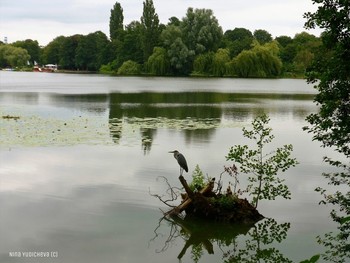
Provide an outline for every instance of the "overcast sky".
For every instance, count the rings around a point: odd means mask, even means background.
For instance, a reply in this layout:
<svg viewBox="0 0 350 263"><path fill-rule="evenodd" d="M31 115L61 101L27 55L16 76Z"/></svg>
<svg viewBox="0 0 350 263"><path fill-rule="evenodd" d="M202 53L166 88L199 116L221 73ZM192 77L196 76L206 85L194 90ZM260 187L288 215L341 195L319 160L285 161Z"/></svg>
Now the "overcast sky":
<svg viewBox="0 0 350 263"><path fill-rule="evenodd" d="M109 24L110 12L116 0L0 0L0 40L3 41L6 36L9 43L19 40L31 39L38 40L40 45L46 45L56 37L61 35L68 36L76 34L86 34L100 30L109 37ZM305 30L303 26L305 21L302 14L308 11L315 11L316 9L311 0L185 0L153 0L155 8L161 22L166 24L169 18L173 16L180 18L184 17L188 7L212 9L224 31L238 27L243 27L253 31L257 29L264 29L271 33L274 37L282 35L292 36ZM125 25L134 20L139 20L142 15L143 0L118 0L123 9ZM319 36L319 30L308 32Z"/></svg>

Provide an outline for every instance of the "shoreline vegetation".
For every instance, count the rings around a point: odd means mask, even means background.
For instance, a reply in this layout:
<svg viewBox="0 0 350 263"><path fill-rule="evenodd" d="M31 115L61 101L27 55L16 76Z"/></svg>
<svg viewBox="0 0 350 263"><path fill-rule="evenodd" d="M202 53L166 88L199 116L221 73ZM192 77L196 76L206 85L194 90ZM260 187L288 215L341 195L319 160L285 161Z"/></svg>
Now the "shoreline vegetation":
<svg viewBox="0 0 350 263"><path fill-rule="evenodd" d="M126 25L124 23L123 9L117 1L111 9L109 23L109 38L105 33L98 31L86 35L78 34L70 36L58 36L45 46L39 46L38 41L30 39L9 44L0 42L0 68L7 70L16 70L31 71L34 66L38 65L53 64L58 65L58 72L69 73L97 73L113 75L131 76L231 77L246 78L304 78L307 70L322 44L321 38L305 32L298 33L293 37L283 35L274 37L266 30L258 29L253 32L245 28L235 27L224 32L212 10L208 9L196 9L189 7L183 18L170 17L167 24L161 24L152 0L144 0L143 5L143 11L139 20L135 20Z"/></svg>
<svg viewBox="0 0 350 263"><path fill-rule="evenodd" d="M50 74L54 73L59 74L95 74L118 77L156 77L175 78L179 77L194 78L227 78L229 79L242 78L237 76L230 76L228 75L220 76L201 74L197 74L195 73L187 75L154 75L146 73L133 74L121 75L114 72L89 71L85 70L70 70L58 69L57 71L48 73ZM306 79L306 76L303 74L299 74L287 72L275 77L264 77L264 79ZM26 72L31 72L35 73L32 68L19 68L8 70L3 70L3 71ZM248 78L255 79L253 78L260 79L263 77L250 77Z"/></svg>

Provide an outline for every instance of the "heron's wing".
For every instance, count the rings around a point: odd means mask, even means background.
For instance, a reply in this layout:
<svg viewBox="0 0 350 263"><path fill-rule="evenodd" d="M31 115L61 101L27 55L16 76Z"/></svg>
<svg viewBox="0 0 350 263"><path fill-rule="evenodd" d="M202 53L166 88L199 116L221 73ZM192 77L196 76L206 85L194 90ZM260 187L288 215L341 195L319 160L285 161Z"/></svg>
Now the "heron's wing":
<svg viewBox="0 0 350 263"><path fill-rule="evenodd" d="M184 156L180 153L179 153L177 157L178 164L187 172L188 172L188 168L186 160Z"/></svg>

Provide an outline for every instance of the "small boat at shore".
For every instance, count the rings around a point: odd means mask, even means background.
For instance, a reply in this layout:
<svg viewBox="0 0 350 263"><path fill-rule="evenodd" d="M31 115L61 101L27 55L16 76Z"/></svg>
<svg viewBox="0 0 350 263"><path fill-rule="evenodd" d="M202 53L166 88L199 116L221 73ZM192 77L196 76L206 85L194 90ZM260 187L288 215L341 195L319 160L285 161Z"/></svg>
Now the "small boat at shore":
<svg viewBox="0 0 350 263"><path fill-rule="evenodd" d="M36 72L56 72L58 67L57 66L56 64L47 64L41 67L37 65L34 66L33 71Z"/></svg>

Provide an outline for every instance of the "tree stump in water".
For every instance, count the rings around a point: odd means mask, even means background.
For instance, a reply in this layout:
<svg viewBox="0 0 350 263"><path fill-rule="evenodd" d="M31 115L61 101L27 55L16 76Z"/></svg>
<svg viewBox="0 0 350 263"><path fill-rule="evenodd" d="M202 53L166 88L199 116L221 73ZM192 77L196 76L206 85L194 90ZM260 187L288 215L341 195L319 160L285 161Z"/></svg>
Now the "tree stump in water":
<svg viewBox="0 0 350 263"><path fill-rule="evenodd" d="M198 192L194 192L191 190L183 176L180 176L179 179L186 192L185 196L181 204L167 212L164 214L173 217L178 216L181 212L186 211L186 217L196 217L206 219L236 223L253 224L264 218L246 199L240 199L229 192L225 195L221 194L217 195L212 191L214 187L214 179Z"/></svg>

